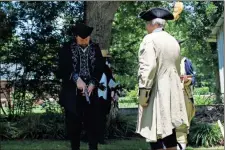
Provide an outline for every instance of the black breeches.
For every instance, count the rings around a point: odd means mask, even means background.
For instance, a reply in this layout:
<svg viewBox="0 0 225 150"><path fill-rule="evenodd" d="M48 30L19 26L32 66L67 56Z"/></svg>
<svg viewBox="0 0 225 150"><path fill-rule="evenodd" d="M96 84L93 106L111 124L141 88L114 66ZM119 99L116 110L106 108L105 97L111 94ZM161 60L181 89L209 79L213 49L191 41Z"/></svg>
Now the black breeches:
<svg viewBox="0 0 225 150"><path fill-rule="evenodd" d="M82 129L82 125L83 126L87 133L89 146L89 149L94 150L98 149L97 148L98 140L98 109L97 109L95 101L97 101L97 99L92 99L92 103L90 104L87 103L85 97L81 96L78 96L76 100L76 114L66 110L65 112L66 120L66 126L69 139L70 139L72 150L78 150L80 146L80 137Z"/></svg>
<svg viewBox="0 0 225 150"><path fill-rule="evenodd" d="M103 142L104 140L106 129L107 115L109 114L111 101L109 100L104 100L103 98L99 98L98 105L99 111L99 115L98 120L99 124L98 128L99 126L99 138L100 142Z"/></svg>

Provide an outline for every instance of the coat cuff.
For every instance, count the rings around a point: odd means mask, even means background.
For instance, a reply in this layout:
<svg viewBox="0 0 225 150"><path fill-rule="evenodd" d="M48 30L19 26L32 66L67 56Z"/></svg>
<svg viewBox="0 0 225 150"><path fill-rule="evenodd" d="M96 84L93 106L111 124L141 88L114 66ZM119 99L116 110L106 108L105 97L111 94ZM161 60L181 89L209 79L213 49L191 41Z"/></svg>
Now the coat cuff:
<svg viewBox="0 0 225 150"><path fill-rule="evenodd" d="M79 80L79 75L76 73L72 73L72 79L76 84L77 82L78 78Z"/></svg>
<svg viewBox="0 0 225 150"><path fill-rule="evenodd" d="M187 82L184 82L184 85L187 86L191 85L192 81L192 79L190 77Z"/></svg>
<svg viewBox="0 0 225 150"><path fill-rule="evenodd" d="M148 106L150 94L151 89L143 88L139 88L139 92L137 93L139 93L138 98L138 102L141 106L145 107Z"/></svg>

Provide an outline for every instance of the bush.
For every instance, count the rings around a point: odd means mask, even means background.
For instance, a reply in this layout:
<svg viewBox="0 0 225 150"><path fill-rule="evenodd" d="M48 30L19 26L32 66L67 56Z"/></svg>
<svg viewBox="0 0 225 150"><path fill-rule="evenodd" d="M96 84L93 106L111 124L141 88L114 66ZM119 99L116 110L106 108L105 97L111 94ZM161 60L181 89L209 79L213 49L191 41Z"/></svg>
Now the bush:
<svg viewBox="0 0 225 150"><path fill-rule="evenodd" d="M0 137L3 139L63 139L66 137L65 136L64 115L55 113L48 113L44 114L33 114L22 117L16 120L14 120L10 122L1 122L2 125L0 129Z"/></svg>
<svg viewBox="0 0 225 150"><path fill-rule="evenodd" d="M137 103L138 88L137 84L134 90L129 90L131 91L127 92L126 97L121 97L119 103L126 103L130 104L133 103Z"/></svg>
<svg viewBox="0 0 225 150"><path fill-rule="evenodd" d="M195 95L206 95L210 94L209 89L209 87L202 87L198 88L195 88L194 91Z"/></svg>
<svg viewBox="0 0 225 150"><path fill-rule="evenodd" d="M189 140L188 140L190 145L200 147L212 147L217 145L221 142L222 138L221 132L219 126L217 124L201 123L194 123L193 124L194 120L190 129Z"/></svg>
<svg viewBox="0 0 225 150"><path fill-rule="evenodd" d="M16 123L8 122L1 122L0 129L0 139L15 139L19 137L20 130L18 130L20 129L16 127Z"/></svg>
<svg viewBox="0 0 225 150"><path fill-rule="evenodd" d="M120 115L116 115L118 116L110 122L109 127L107 127L106 132L106 136L109 138L120 138L129 137L133 135L134 135L136 127L136 125L135 121L133 121L128 117Z"/></svg>
<svg viewBox="0 0 225 150"><path fill-rule="evenodd" d="M137 80L136 76L122 75L123 76L119 75L117 76L115 76L117 82L119 82L121 86L125 89L129 90L134 89L137 84Z"/></svg>
<svg viewBox="0 0 225 150"><path fill-rule="evenodd" d="M33 114L18 118L15 120L10 121L10 122L5 120L1 120L0 125L1 123L0 130L0 138L2 139L6 139L10 140L15 139L65 139L66 137L65 125L64 120L64 115L59 113L47 113L43 114ZM109 126L106 130L106 136L109 138L120 138L129 137L133 135L135 131L136 123L135 124L135 119L131 119L125 116L118 115L115 119L112 119ZM84 133L86 132L82 132L82 139L84 139Z"/></svg>
<svg viewBox="0 0 225 150"><path fill-rule="evenodd" d="M194 95L194 101L196 105L210 105L214 104L214 99L210 97L206 97L202 95Z"/></svg>
<svg viewBox="0 0 225 150"><path fill-rule="evenodd" d="M138 86L136 85L135 89L130 91L127 93L127 97L132 101L130 102L137 102L138 90Z"/></svg>
<svg viewBox="0 0 225 150"><path fill-rule="evenodd" d="M64 124L64 115L55 113L45 113L47 114L39 115L31 115L21 120L18 125L21 126L27 126L26 128L22 128L22 131L20 135L20 138L25 138L27 137L33 139L64 139L65 135Z"/></svg>

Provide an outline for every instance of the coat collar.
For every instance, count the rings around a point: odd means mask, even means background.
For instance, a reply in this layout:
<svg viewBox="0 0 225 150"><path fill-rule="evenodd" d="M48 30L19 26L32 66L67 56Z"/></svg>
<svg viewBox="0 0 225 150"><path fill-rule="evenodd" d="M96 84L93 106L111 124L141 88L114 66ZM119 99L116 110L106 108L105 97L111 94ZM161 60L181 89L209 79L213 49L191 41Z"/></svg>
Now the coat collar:
<svg viewBox="0 0 225 150"><path fill-rule="evenodd" d="M154 32L151 33L157 32L159 32L163 31L163 28L158 28L152 31Z"/></svg>

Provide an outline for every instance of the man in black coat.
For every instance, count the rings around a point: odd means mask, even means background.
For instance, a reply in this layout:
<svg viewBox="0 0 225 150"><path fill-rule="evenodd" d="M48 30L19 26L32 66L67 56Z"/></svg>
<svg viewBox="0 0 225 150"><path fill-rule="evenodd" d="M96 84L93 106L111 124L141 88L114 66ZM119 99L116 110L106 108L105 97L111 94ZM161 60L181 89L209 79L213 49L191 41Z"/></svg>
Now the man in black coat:
<svg viewBox="0 0 225 150"><path fill-rule="evenodd" d="M58 76L62 81L62 86L61 91L59 97L59 102L62 107L64 107L65 111L66 126L68 134L71 144L72 150L80 150L80 136L83 123L86 130L88 135L89 150L97 150L98 146L98 121L99 111L98 104L97 86L100 80L102 74L103 66L104 68L103 61L104 61L102 56L101 51L98 45L90 41L90 36L93 30L93 28L86 25L82 23L77 23L73 31L75 34L75 40L71 42L65 44L59 53L59 69ZM90 103L89 104L87 95L84 94L86 90L89 96Z"/></svg>

